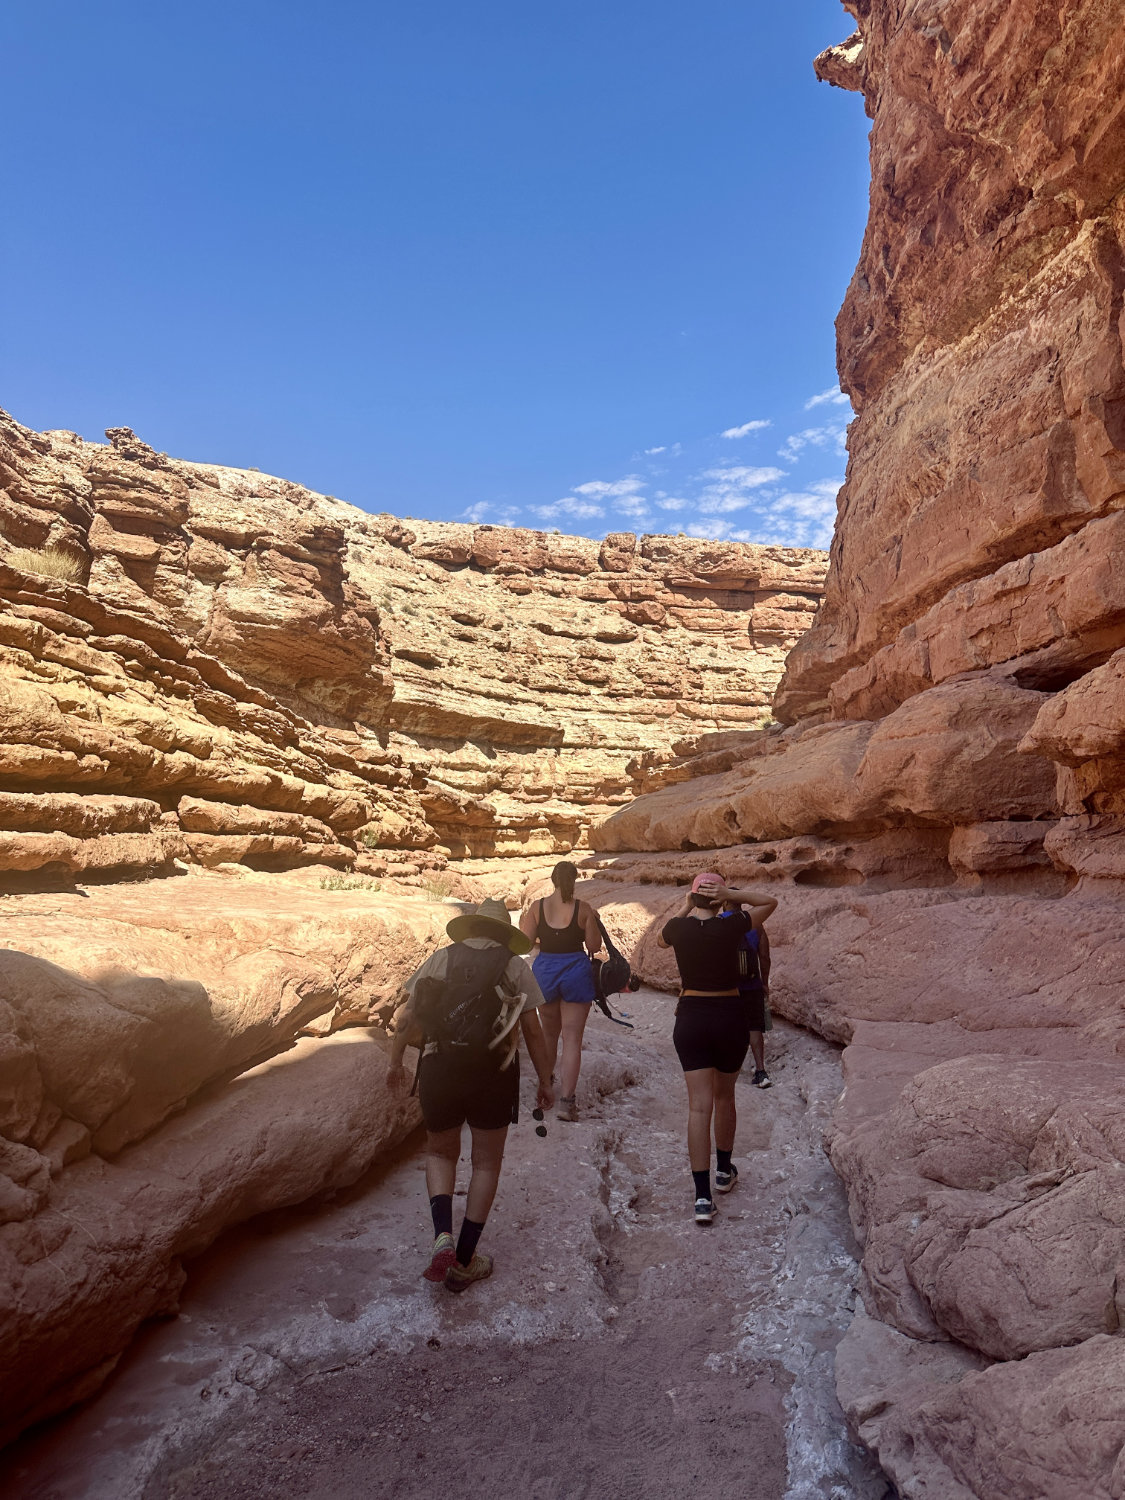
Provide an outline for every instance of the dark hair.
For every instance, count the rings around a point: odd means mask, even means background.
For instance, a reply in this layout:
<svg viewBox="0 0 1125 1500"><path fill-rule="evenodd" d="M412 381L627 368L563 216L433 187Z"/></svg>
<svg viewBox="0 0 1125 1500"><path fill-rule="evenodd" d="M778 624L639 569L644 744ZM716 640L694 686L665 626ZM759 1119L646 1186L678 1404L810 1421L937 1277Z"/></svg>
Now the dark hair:
<svg viewBox="0 0 1125 1500"><path fill-rule="evenodd" d="M574 889L578 874L577 868L571 861L560 861L554 868L551 874L551 879L553 884L565 901L571 901L574 897Z"/></svg>

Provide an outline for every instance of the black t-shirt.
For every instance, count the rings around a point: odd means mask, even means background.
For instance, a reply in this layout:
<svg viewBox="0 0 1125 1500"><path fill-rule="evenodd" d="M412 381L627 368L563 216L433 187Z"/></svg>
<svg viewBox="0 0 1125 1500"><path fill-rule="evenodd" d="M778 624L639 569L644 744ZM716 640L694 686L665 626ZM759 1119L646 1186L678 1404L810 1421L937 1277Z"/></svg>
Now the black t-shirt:
<svg viewBox="0 0 1125 1500"><path fill-rule="evenodd" d="M743 910L722 918L698 919L694 917L679 917L671 919L662 930L662 938L674 950L683 988L711 992L737 989L740 981L738 953L745 933L752 928L752 917Z"/></svg>

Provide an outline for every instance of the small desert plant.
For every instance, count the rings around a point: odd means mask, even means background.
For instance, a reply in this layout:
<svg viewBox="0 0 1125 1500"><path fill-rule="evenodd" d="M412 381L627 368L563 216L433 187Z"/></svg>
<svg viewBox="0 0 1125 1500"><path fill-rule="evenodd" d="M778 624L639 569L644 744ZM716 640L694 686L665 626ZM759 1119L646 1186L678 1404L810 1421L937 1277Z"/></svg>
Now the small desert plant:
<svg viewBox="0 0 1125 1500"><path fill-rule="evenodd" d="M321 889L333 891L352 891L361 890L375 892L381 890L381 883L377 880L368 877L356 875L335 874L320 878L319 885Z"/></svg>
<svg viewBox="0 0 1125 1500"><path fill-rule="evenodd" d="M39 548L13 547L4 555L3 561L20 570L69 582L80 582L83 577L83 568L80 560L56 546L49 545Z"/></svg>
<svg viewBox="0 0 1125 1500"><path fill-rule="evenodd" d="M380 847L381 831L378 824L369 824L358 831L357 837L359 844L368 849L374 849Z"/></svg>
<svg viewBox="0 0 1125 1500"><path fill-rule="evenodd" d="M422 889L428 898L435 901L443 901L452 894L458 884L457 876L438 872L421 881Z"/></svg>

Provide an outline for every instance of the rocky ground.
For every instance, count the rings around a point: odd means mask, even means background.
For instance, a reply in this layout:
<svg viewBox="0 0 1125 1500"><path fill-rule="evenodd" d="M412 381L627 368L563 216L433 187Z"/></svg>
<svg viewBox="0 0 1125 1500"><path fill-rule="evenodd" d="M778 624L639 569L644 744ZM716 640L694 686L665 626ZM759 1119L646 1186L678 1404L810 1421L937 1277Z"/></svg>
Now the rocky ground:
<svg viewBox="0 0 1125 1500"><path fill-rule="evenodd" d="M856 1270L843 1193L823 1153L823 1131L841 1083L837 1051L810 1034L782 1025L770 1037L772 1091L741 1090L740 1182L709 1231L692 1223L683 1142L683 1088L670 1044L671 1000L651 990L629 998L634 1033L592 1020L576 1126L553 1123L542 1141L525 1121L514 1133L486 1248L496 1257L496 1277L457 1300L419 1280L428 1241L419 1141L329 1203L263 1217L230 1234L191 1266L178 1318L148 1327L97 1399L29 1435L8 1451L7 1500L190 1500L194 1497L429 1495L462 1491L505 1497L681 1496L697 1485L758 1500L882 1500L894 1491L849 1439L834 1393L834 1351L853 1313Z"/></svg>

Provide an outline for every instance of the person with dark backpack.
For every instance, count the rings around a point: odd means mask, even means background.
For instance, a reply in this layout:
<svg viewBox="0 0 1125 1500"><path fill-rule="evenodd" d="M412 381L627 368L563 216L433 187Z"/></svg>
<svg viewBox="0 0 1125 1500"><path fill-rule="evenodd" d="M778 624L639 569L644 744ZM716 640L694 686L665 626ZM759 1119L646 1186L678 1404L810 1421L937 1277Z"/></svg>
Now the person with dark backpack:
<svg viewBox="0 0 1125 1500"><path fill-rule="evenodd" d="M765 1065L764 1032L774 1029L768 1003L771 960L769 941L764 915L758 923L743 934L739 954L739 993L750 1017L750 1048L754 1059L755 1069L752 1081L755 1087L767 1090L773 1084ZM741 908L727 902L719 916L723 919Z"/></svg>
<svg viewBox="0 0 1125 1500"><path fill-rule="evenodd" d="M502 901L486 900L475 911L456 917L446 925L451 944L436 951L403 986L409 998L397 1014L387 1084L393 1093L405 1093L408 1082L402 1059L408 1044L421 1048L416 1087L427 1133L426 1178L435 1238L424 1278L457 1293L492 1273L492 1259L476 1250L495 1196L509 1125L517 1121L519 1096L519 1039L521 1034L539 1078L537 1108L550 1109L554 1103L550 1056L536 1012L544 998L531 970L520 956L532 945L514 925ZM458 1241L453 1240L452 1208L462 1131L467 1122L472 1136L472 1169Z"/></svg>

